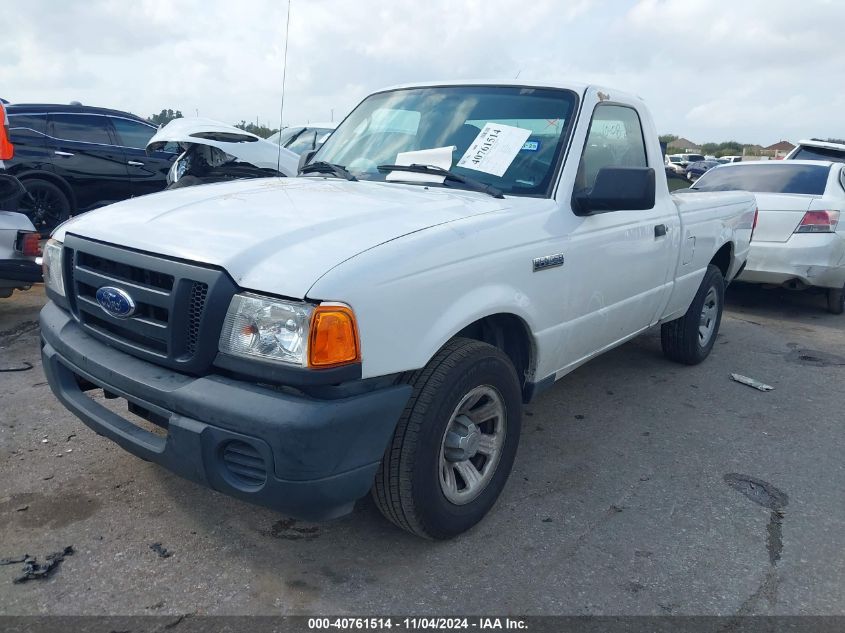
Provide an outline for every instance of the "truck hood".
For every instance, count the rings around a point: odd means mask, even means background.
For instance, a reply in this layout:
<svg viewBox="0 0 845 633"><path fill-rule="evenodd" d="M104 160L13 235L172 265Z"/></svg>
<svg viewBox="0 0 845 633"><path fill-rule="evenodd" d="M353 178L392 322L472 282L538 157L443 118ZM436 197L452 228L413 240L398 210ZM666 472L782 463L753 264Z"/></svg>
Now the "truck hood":
<svg viewBox="0 0 845 633"><path fill-rule="evenodd" d="M53 236L60 241L68 233L148 252L223 267L242 288L302 299L318 278L343 261L387 241L440 224L503 208L509 201L473 192L383 182L349 181L328 178L304 177L255 179L185 188L134 198L80 215L59 227Z"/></svg>
<svg viewBox="0 0 845 633"><path fill-rule="evenodd" d="M278 164L280 170L288 176L295 176L298 170L299 156L293 152L236 127L211 119L196 117L186 117L173 120L159 129L148 142L146 148L148 152L160 150L168 143L174 142L179 144L182 149L187 149L191 145L204 145L218 148L241 162L246 162L261 168L276 169Z"/></svg>

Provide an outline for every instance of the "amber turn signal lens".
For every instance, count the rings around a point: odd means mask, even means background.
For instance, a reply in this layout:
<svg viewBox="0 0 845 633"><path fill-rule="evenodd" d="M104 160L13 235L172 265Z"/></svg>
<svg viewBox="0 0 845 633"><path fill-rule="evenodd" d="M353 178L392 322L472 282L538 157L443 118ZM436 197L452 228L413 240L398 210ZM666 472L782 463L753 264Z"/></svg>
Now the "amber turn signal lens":
<svg viewBox="0 0 845 633"><path fill-rule="evenodd" d="M344 306L327 305L318 307L313 311L308 349L309 366L313 368L328 368L360 361L360 346L355 318L351 309Z"/></svg>

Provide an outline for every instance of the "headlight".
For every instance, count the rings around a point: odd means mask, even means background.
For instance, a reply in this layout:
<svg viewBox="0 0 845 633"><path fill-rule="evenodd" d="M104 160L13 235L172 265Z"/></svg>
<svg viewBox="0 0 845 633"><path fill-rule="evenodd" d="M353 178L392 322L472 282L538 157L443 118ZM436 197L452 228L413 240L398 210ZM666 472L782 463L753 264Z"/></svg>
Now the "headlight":
<svg viewBox="0 0 845 633"><path fill-rule="evenodd" d="M306 364L309 327L313 307L306 303L285 301L249 294L234 295L228 310L221 333L219 344L220 351L241 356L262 358L302 366Z"/></svg>
<svg viewBox="0 0 845 633"><path fill-rule="evenodd" d="M185 173L189 165L189 161L185 151L175 159L170 168L167 175L167 183L170 184L177 182Z"/></svg>
<svg viewBox="0 0 845 633"><path fill-rule="evenodd" d="M296 366L320 369L348 364L360 361L360 347L356 321L351 308L342 304L330 303L315 306L302 302L288 301L246 293L234 296L227 312L219 341L219 351L247 358L259 358Z"/></svg>
<svg viewBox="0 0 845 633"><path fill-rule="evenodd" d="M63 244L55 239L49 239L43 250L42 265L44 282L47 288L59 295L65 297L62 264Z"/></svg>

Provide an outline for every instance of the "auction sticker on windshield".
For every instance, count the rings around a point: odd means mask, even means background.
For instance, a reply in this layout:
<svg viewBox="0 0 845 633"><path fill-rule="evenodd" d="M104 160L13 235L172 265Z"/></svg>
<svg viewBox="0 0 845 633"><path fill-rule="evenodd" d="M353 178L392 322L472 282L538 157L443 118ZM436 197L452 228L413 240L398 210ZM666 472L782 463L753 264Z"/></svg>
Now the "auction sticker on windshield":
<svg viewBox="0 0 845 633"><path fill-rule="evenodd" d="M458 162L456 166L491 174L500 177L504 174L531 134L531 130L512 126L487 122L465 153Z"/></svg>

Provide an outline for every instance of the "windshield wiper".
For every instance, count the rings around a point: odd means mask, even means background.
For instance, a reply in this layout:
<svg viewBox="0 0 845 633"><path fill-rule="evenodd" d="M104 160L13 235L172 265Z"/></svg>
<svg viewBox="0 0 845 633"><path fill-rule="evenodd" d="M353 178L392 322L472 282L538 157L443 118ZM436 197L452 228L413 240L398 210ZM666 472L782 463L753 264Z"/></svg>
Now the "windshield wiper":
<svg viewBox="0 0 845 633"><path fill-rule="evenodd" d="M357 178L352 174L343 166L323 161L318 161L305 165L300 171L301 174L310 173L330 173L336 176L344 178L350 181L357 181Z"/></svg>
<svg viewBox="0 0 845 633"><path fill-rule="evenodd" d="M432 165L420 164L402 165L384 164L377 167L380 172L402 171L416 173L430 174L444 177L447 180L460 183L470 190L486 193L496 198L504 198L503 192L497 188L493 186L463 175Z"/></svg>

